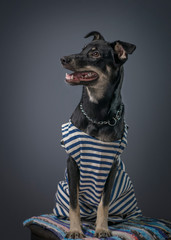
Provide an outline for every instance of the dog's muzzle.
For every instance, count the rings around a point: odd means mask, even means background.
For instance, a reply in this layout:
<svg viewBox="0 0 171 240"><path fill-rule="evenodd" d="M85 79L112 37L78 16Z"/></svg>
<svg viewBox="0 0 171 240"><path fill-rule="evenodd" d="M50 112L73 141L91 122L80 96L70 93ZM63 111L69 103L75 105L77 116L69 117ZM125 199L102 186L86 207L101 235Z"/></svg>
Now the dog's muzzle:
<svg viewBox="0 0 171 240"><path fill-rule="evenodd" d="M96 72L92 71L86 71L88 70L83 71L79 71L79 67L77 70L73 65L74 59L70 56L65 56L60 59L63 66L63 67L72 71L74 72L70 74L68 74L66 73L65 79L67 83L71 84L72 85L85 84L85 85L89 83L90 82L97 80L99 77L99 76Z"/></svg>

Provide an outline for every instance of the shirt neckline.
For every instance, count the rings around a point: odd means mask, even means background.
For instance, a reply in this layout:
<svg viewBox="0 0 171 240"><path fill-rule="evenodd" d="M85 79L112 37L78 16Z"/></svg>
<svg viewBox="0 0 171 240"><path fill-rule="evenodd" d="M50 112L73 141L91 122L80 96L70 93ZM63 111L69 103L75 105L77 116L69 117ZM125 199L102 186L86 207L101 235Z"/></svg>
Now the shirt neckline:
<svg viewBox="0 0 171 240"><path fill-rule="evenodd" d="M94 140L95 141L105 144L110 144L111 145L115 143L121 143L122 140L126 132L127 125L125 124L123 137L121 139L113 141L114 142L105 141L107 142L103 141L102 141L96 138L91 136L77 128L72 122L70 118L69 120L69 124L73 126L72 127L76 128L75 129L83 134L89 138Z"/></svg>

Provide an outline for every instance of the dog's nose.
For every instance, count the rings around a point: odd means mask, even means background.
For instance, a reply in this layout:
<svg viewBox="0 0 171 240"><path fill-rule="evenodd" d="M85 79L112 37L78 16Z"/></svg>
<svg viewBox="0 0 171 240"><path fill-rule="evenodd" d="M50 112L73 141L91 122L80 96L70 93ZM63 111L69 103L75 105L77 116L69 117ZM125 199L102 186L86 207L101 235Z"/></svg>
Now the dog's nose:
<svg viewBox="0 0 171 240"><path fill-rule="evenodd" d="M64 57L60 59L62 64L64 65L65 64L69 64L67 63L71 62L71 58L67 57Z"/></svg>

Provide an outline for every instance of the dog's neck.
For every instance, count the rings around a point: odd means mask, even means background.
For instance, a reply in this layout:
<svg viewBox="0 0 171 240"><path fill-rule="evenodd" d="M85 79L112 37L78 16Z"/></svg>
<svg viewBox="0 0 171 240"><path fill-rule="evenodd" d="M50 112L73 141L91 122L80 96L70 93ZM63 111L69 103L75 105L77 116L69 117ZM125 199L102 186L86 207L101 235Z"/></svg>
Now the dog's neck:
<svg viewBox="0 0 171 240"><path fill-rule="evenodd" d="M120 70L119 73L117 77L106 87L99 88L93 87L85 87L84 85L83 90L82 99L81 99L83 107L87 114L92 118L97 121L105 120L115 115L122 103L121 92L122 83L123 79L123 68L121 72Z"/></svg>

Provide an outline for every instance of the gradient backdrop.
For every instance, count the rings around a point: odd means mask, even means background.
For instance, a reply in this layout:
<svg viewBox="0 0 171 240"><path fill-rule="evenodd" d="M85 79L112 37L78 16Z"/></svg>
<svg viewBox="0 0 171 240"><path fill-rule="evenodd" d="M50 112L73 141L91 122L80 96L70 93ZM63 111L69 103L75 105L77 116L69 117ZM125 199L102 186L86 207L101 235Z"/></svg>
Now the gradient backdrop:
<svg viewBox="0 0 171 240"><path fill-rule="evenodd" d="M22 221L31 216L46 213L51 213L54 206L54 196L58 181L63 179L63 175L66 164L66 154L60 145L61 133L60 125L68 120L81 96L81 87L70 87L64 81L65 71L60 64L59 58L65 55L80 52L81 48L91 39L83 39L84 35L93 30L99 30L108 41L121 40L137 44L137 49L125 65L125 77L122 92L123 100L126 106L126 120L129 126L128 146L122 157L134 185L139 205L145 216L171 219L171 164L170 157L171 153L170 132L171 113L170 109L171 71L171 33L170 29L171 21L171 0L149 1L82 0L77 1L37 0L6 1L1 1L0 7L1 29L0 45L1 49L0 93L1 99L1 163L0 172L1 182L1 213L0 222L2 239L9 240L13 239L22 240L29 240L29 231L22 227Z"/></svg>

